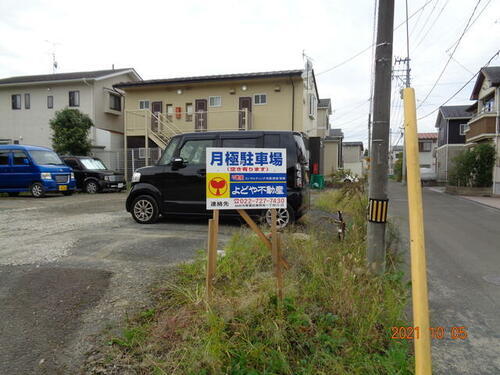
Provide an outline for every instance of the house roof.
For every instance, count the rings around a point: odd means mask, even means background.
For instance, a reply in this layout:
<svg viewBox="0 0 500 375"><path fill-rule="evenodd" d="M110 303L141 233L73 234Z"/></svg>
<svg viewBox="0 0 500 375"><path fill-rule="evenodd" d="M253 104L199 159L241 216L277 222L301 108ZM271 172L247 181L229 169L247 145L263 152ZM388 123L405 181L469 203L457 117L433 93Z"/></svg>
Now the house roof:
<svg viewBox="0 0 500 375"><path fill-rule="evenodd" d="M329 98L325 99L319 99L318 104L318 108L328 108L331 104L331 99Z"/></svg>
<svg viewBox="0 0 500 375"><path fill-rule="evenodd" d="M361 150L363 150L363 142L357 141L353 141L355 142L343 142L342 145L344 147L361 147Z"/></svg>
<svg viewBox="0 0 500 375"><path fill-rule="evenodd" d="M327 99L319 99L318 102L318 109L327 109L328 113L328 115L332 115L331 100L330 98L325 98Z"/></svg>
<svg viewBox="0 0 500 375"><path fill-rule="evenodd" d="M428 132L424 133L418 133L418 139L421 140L437 140L438 137L438 133L435 133Z"/></svg>
<svg viewBox="0 0 500 375"><path fill-rule="evenodd" d="M467 112L467 108L468 109L470 105L454 105L452 106L442 106L440 107L440 111L443 117L443 118L447 119L454 118L470 118L472 117L471 113Z"/></svg>
<svg viewBox="0 0 500 375"><path fill-rule="evenodd" d="M481 88L485 78L491 81L491 85L494 87L500 86L500 66L496 66L492 67L483 67L480 71L476 80L471 96L470 100L477 100Z"/></svg>
<svg viewBox="0 0 500 375"><path fill-rule="evenodd" d="M439 111L436 119L435 128L439 128L441 123L441 119L444 118L445 120L456 119L469 119L473 116L470 112L470 105L454 105L450 106L443 106L439 107Z"/></svg>
<svg viewBox="0 0 500 375"><path fill-rule="evenodd" d="M271 78L275 77L298 76L302 75L303 71L302 69L298 70L271 71L267 72L243 73L233 74L213 75L182 77L163 79L144 80L139 82L128 82L116 84L113 87L121 88L134 87L149 86L162 85L177 84L192 83L216 81L220 81L244 79L248 79Z"/></svg>
<svg viewBox="0 0 500 375"><path fill-rule="evenodd" d="M133 72L140 80L140 77L133 68L125 68L121 69L115 69L90 71L63 73L38 75L22 76L18 76L0 79L0 85L10 85L31 84L62 81L70 81L88 79L90 80L102 78L110 75L129 72Z"/></svg>
<svg viewBox="0 0 500 375"><path fill-rule="evenodd" d="M333 129L329 129L329 133L328 136L331 137L343 137L344 135L342 131L343 130L339 128L335 128Z"/></svg>

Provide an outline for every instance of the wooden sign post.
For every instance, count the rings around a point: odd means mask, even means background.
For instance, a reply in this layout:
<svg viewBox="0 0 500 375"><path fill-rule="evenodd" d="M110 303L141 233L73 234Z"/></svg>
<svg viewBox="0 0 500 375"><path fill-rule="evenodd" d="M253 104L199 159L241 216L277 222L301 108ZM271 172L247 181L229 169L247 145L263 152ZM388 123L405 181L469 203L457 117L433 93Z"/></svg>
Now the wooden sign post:
<svg viewBox="0 0 500 375"><path fill-rule="evenodd" d="M206 286L207 296L208 300L211 300L213 293L213 281L215 277L216 270L217 254L218 231L219 221L219 210L213 210L213 218L209 219L208 230L207 262L206 273Z"/></svg>
<svg viewBox="0 0 500 375"><path fill-rule="evenodd" d="M273 257L274 270L277 280L277 295L281 300L283 296L283 279L282 268L289 268L289 265L282 256L277 225L277 214L276 209L287 209L287 150L283 148L234 148L206 147L206 210L213 210L213 218L209 220L206 278L207 299L211 299L213 295L213 282L216 270L217 252L217 241L219 217L219 210L236 210L249 226L259 237L271 252ZM261 210L271 209L272 215L272 222L271 226L272 236L270 241L244 209Z"/></svg>
<svg viewBox="0 0 500 375"><path fill-rule="evenodd" d="M271 211L271 235L272 251L272 255L275 271L276 282L277 288L277 293L279 300L283 300L283 276L281 268L282 263L281 260L282 258L280 246L280 239L278 234L276 220L277 222L277 214L276 209L272 208Z"/></svg>

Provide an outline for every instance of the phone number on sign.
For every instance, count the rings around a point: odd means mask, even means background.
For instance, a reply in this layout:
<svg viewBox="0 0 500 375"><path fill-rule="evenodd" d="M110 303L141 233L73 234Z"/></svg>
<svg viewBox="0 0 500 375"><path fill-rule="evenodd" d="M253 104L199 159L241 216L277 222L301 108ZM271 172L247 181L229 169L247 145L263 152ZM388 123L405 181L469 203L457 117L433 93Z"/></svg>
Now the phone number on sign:
<svg viewBox="0 0 500 375"><path fill-rule="evenodd" d="M286 204L286 198L234 198L234 205L237 206L242 206L263 207L269 205L275 206L282 205Z"/></svg>

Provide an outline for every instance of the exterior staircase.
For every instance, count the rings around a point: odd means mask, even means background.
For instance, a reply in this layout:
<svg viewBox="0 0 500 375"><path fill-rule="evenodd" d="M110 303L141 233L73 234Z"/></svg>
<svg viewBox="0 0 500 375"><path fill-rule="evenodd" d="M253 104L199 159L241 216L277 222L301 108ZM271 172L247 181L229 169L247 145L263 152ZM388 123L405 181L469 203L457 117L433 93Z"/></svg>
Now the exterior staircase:
<svg viewBox="0 0 500 375"><path fill-rule="evenodd" d="M169 120L167 116L161 113L154 113L144 108L143 110L127 111L125 120L126 134L129 136L149 136L147 137L155 142L160 148L164 149L172 137L182 133L181 129Z"/></svg>

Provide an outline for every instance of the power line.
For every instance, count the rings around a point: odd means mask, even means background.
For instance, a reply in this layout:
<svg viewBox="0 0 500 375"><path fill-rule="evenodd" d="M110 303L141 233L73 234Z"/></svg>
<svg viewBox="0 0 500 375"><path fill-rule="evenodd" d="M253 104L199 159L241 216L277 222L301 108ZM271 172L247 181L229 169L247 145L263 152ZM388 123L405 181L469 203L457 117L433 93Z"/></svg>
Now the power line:
<svg viewBox="0 0 500 375"><path fill-rule="evenodd" d="M432 17L437 6L440 2L440 0L437 0L434 4L434 5L430 12L426 18L424 22L424 23L420 29L420 32L416 34L418 35L422 35L421 34L425 28Z"/></svg>
<svg viewBox="0 0 500 375"><path fill-rule="evenodd" d="M440 107L445 105L449 102L455 97L473 80L480 72L482 68L474 74L465 84L450 97L438 107L432 111L425 115L417 119L420 120L428 117L437 111ZM488 61L483 67L485 67L489 65L493 59L499 55L500 53L500 48Z"/></svg>
<svg viewBox="0 0 500 375"><path fill-rule="evenodd" d="M334 125L337 127L345 125L351 123L360 119L363 117L367 116L366 115L364 112L363 115L359 117L357 117L353 119L346 122L339 124Z"/></svg>
<svg viewBox="0 0 500 375"><path fill-rule="evenodd" d="M454 48L447 61L438 77L435 82L435 83L422 101L417 108L417 110L423 105L430 95L435 88L439 81L442 77L448 66L454 54L458 48L463 37L467 31L470 23L478 7L482 0L478 0L468 21Z"/></svg>
<svg viewBox="0 0 500 375"><path fill-rule="evenodd" d="M474 24L477 20L482 14L489 5L490 4L492 0L488 0L486 4L478 14L475 19L474 18L471 23L469 19L470 24L471 25L467 24L465 31L468 31ZM455 44L459 43L461 38L460 38L452 44L446 51L447 53ZM477 5L479 5L478 3L476 6L477 9ZM478 1L480 2L482 0Z"/></svg>
<svg viewBox="0 0 500 375"><path fill-rule="evenodd" d="M330 68L320 72L315 75L318 76L331 71L340 67L344 65L358 57L363 54L375 45L375 47L379 47L373 43L371 45L352 56L345 60ZM416 10L413 14L408 17L408 20L412 19L416 14L424 10L426 6L435 0L428 0L423 6ZM395 31L406 23L406 20L405 20L394 28L393 30Z"/></svg>
<svg viewBox="0 0 500 375"><path fill-rule="evenodd" d="M416 44L415 49L418 48L425 39L434 26L448 4L450 0L447 0L432 23L429 27L426 32L422 37L418 43Z"/></svg>

